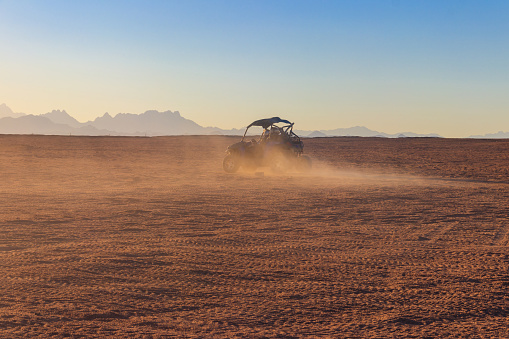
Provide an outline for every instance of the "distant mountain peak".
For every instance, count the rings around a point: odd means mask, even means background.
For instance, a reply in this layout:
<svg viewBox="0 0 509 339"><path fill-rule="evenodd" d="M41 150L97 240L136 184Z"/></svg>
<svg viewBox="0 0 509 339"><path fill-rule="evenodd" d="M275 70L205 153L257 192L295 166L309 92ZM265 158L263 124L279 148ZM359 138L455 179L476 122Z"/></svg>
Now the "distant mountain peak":
<svg viewBox="0 0 509 339"><path fill-rule="evenodd" d="M509 132L506 132L501 130L495 133L490 133L482 135L473 135L469 136L469 138L486 139L509 139Z"/></svg>
<svg viewBox="0 0 509 339"><path fill-rule="evenodd" d="M0 118L9 117L15 118L26 115L23 113L17 113L13 112L11 108L9 107L4 103L0 104Z"/></svg>
<svg viewBox="0 0 509 339"><path fill-rule="evenodd" d="M11 116L14 112L4 103L3 102L0 106L0 116Z"/></svg>
<svg viewBox="0 0 509 339"><path fill-rule="evenodd" d="M209 130L188 119L183 118L179 112L166 111L162 112L155 110L148 110L141 114L125 113L118 113L113 117L107 113L102 116L86 123L100 130L107 130L114 131L121 134L128 135L174 135L197 134L206 134Z"/></svg>
<svg viewBox="0 0 509 339"><path fill-rule="evenodd" d="M51 119L52 117L57 118L62 118L66 119L69 118L74 119L64 110L52 110L52 111L41 115Z"/></svg>
<svg viewBox="0 0 509 339"><path fill-rule="evenodd" d="M307 137L311 138L320 137L326 137L328 136L324 133L316 130L316 131L311 132Z"/></svg>
<svg viewBox="0 0 509 339"><path fill-rule="evenodd" d="M169 110L161 112L160 112L156 110L148 110L143 113L139 114L125 113L118 113L120 114L138 116L144 116L142 115L149 116L171 116L177 118L182 118L182 117L178 111L175 111L173 112Z"/></svg>
<svg viewBox="0 0 509 339"><path fill-rule="evenodd" d="M114 118L107 112L102 115L103 116L97 117L92 121L88 121L87 124L91 124L102 121L108 121Z"/></svg>
<svg viewBox="0 0 509 339"><path fill-rule="evenodd" d="M43 114L40 116L47 118L53 122L57 124L62 124L77 128L81 126L81 123L71 116L64 110L52 110L51 112Z"/></svg>
<svg viewBox="0 0 509 339"><path fill-rule="evenodd" d="M46 114L64 115L68 115L68 113L64 110L53 110L50 112Z"/></svg>

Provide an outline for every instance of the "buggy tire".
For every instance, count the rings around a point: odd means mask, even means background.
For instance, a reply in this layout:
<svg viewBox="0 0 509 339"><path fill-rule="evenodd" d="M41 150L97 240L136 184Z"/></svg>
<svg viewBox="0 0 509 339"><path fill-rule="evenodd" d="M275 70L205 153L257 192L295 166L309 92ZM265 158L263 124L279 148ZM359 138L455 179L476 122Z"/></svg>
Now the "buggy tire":
<svg viewBox="0 0 509 339"><path fill-rule="evenodd" d="M225 172L229 173L233 173L237 172L240 166L240 158L231 154L227 154L223 161L223 168Z"/></svg>

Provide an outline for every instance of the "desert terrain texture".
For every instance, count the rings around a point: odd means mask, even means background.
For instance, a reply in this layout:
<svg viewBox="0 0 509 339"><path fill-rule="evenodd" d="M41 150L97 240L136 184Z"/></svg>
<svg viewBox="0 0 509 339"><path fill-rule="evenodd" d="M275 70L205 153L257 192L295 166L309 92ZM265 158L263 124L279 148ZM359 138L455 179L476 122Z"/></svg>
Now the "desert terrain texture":
<svg viewBox="0 0 509 339"><path fill-rule="evenodd" d="M276 175L262 168L263 175L250 172L224 173L221 167L225 149L240 138L222 136L138 137L98 137L1 135L0 146L0 338L402 338L509 338L509 140L438 139L330 138L304 139L305 151L314 161L314 170L307 174L291 173Z"/></svg>

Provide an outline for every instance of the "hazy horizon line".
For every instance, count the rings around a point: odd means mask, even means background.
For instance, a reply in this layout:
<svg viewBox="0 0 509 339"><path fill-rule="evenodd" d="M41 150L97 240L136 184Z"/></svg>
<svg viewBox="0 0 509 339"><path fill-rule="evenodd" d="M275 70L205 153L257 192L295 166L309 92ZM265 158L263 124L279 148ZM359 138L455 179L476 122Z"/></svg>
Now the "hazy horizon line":
<svg viewBox="0 0 509 339"><path fill-rule="evenodd" d="M33 113L17 112L13 111L6 103L1 103L0 107L4 106L14 115L20 115L18 116L0 116L0 119L10 117L16 119L25 116L42 116L57 112L64 113L81 124L87 124L105 116L109 116L113 118L123 114L140 116L149 112L168 113L176 114L181 118L192 122L203 128L215 128L224 131L240 130L245 129L248 123L243 126L235 128L224 128L216 126L203 126L194 120L182 116L179 110L174 111L170 109L160 111L156 109L149 109L140 113L124 112L120 112L112 114L108 112L86 121L80 121L65 109L54 109L48 112L37 114ZM364 125L357 124L346 127L338 127L326 129L311 129L297 128L296 130L313 133L316 132L324 132L338 130L345 130L357 128L365 128L373 132L393 136L400 135L404 136L404 133L420 135L417 137L435 137L455 139L472 138L481 138L485 137L491 139L498 139L509 138L509 133L502 130L484 134L473 134L469 136L453 137L449 137L443 136L435 132L425 133L417 133L410 131L406 131L393 133L381 132L376 129L372 129ZM508 135L504 137L499 137L493 136L499 134L505 134L507 133ZM328 135L325 137L338 137L336 136Z"/></svg>

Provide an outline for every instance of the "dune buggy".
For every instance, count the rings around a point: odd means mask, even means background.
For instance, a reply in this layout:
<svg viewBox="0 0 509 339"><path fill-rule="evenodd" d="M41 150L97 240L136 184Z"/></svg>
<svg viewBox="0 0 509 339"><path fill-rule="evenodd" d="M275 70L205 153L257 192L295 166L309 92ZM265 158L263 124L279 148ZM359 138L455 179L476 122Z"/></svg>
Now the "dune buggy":
<svg viewBox="0 0 509 339"><path fill-rule="evenodd" d="M227 148L225 157L223 161L223 169L229 173L236 173L241 167L248 170L254 170L259 167L270 167L275 173L283 173L295 168L298 172L305 172L310 170L312 165L309 157L303 154L303 143L299 137L293 132L293 123L275 116L273 118L257 120L250 124L246 129L241 141L232 145ZM249 141L245 141L248 130L254 126L258 126L264 129L258 140L252 139ZM276 124L282 124L280 127Z"/></svg>

